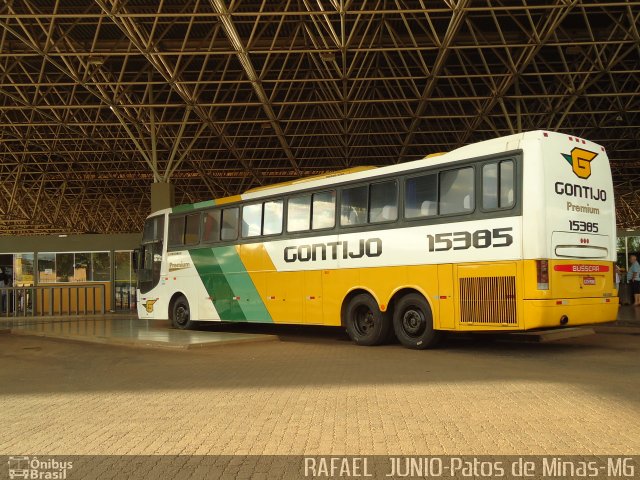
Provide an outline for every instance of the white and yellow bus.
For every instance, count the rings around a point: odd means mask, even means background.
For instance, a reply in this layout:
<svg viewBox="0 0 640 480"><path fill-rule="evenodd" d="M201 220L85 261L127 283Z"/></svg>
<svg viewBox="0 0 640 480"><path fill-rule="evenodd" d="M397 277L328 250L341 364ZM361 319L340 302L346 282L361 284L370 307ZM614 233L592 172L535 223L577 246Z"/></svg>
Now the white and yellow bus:
<svg viewBox="0 0 640 480"><path fill-rule="evenodd" d="M378 168L358 168L248 191L241 195L177 207L152 214L145 222L139 274L138 314L143 319L169 319L176 328L189 328L204 321L253 322L344 326L355 343L374 346L396 337L407 348L427 348L436 344L443 331L521 331L615 321L619 304L615 289L613 262L616 254L613 186L606 149L590 141L559 133L534 131L476 143L421 160Z"/></svg>

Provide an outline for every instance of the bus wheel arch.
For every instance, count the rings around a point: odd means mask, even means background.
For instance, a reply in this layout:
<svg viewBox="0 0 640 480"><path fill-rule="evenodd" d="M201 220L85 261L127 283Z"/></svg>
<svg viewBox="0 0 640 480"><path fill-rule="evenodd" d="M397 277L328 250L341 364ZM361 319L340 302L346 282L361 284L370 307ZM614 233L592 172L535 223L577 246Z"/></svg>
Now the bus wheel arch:
<svg viewBox="0 0 640 480"><path fill-rule="evenodd" d="M169 319L172 327L179 329L191 329L196 327L196 322L191 319L191 309L187 297L181 292L177 292L172 295L169 304Z"/></svg>
<svg viewBox="0 0 640 480"><path fill-rule="evenodd" d="M363 288L355 288L350 290L344 298L341 307L340 311L341 325L346 328L345 317L345 312L348 305L351 300L356 296L361 294L365 294L370 295L373 299L377 301L376 297L369 291Z"/></svg>
<svg viewBox="0 0 640 480"><path fill-rule="evenodd" d="M427 295L421 290L415 287L411 286L405 286L399 288L392 293L391 297L388 301L387 306L387 311L389 311L391 316L393 316L394 309L400 299L405 296L411 294L417 295L422 297L427 303L433 312L433 307L432 303Z"/></svg>
<svg viewBox="0 0 640 480"><path fill-rule="evenodd" d="M370 346L378 345L387 342L392 335L393 329L391 319L386 311L382 312L376 299L371 293L363 289L354 289L344 298L341 310L341 323L345 328L350 338L358 345Z"/></svg>
<svg viewBox="0 0 640 480"><path fill-rule="evenodd" d="M413 288L399 290L392 298L389 309L392 313L394 333L402 345L408 348L417 349L425 349L435 347L440 341L442 337L442 332L434 329L433 309L425 295Z"/></svg>

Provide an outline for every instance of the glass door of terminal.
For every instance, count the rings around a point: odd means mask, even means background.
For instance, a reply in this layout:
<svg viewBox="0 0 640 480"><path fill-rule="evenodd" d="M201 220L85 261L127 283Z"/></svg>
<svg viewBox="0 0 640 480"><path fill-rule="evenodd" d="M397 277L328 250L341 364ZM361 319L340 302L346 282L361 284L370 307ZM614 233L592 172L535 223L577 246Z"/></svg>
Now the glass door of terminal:
<svg viewBox="0 0 640 480"><path fill-rule="evenodd" d="M34 285L34 253L18 253L14 254L0 254L0 316L8 316L16 314L28 314L32 312L33 304L32 291L25 288Z"/></svg>
<svg viewBox="0 0 640 480"><path fill-rule="evenodd" d="M129 250L125 251L115 251L115 272L114 285L115 311L136 311L136 280L137 282L135 267L132 262L133 252Z"/></svg>

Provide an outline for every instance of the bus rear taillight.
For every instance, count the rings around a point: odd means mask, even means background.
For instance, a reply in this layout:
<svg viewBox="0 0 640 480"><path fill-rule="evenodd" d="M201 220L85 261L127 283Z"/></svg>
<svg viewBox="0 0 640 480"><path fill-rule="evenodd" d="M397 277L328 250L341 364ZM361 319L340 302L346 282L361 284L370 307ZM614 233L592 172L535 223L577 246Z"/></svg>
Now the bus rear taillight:
<svg viewBox="0 0 640 480"><path fill-rule="evenodd" d="M540 290L549 290L549 279L548 260L536 260L537 282L537 288Z"/></svg>

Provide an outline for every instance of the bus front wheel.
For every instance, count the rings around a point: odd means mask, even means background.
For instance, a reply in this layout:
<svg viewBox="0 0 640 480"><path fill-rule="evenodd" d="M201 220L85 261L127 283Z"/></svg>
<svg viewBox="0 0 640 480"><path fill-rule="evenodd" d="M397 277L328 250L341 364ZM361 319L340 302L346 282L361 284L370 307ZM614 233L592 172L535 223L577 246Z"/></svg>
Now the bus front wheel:
<svg viewBox="0 0 640 480"><path fill-rule="evenodd" d="M396 336L402 345L408 348L417 349L425 349L433 347L437 345L441 338L441 332L437 331L433 329L433 318L430 306L422 296L417 294L407 294L398 301L394 309L393 321L393 325Z"/></svg>
<svg viewBox="0 0 640 480"><path fill-rule="evenodd" d="M174 327L178 329L190 329L195 327L195 322L190 319L190 313L189 304L187 300L184 296L179 296L175 301L173 305L172 314L172 322Z"/></svg>
<svg viewBox="0 0 640 480"><path fill-rule="evenodd" d="M351 299L346 308L344 321L347 333L354 342L359 345L369 346L378 345L387 341L392 330L391 323L386 313L381 312L374 298L367 294L358 294Z"/></svg>

